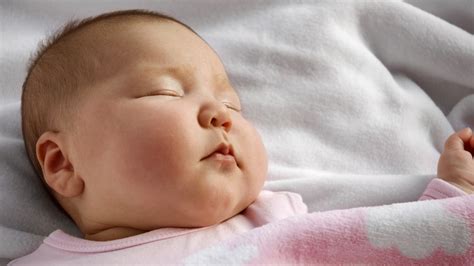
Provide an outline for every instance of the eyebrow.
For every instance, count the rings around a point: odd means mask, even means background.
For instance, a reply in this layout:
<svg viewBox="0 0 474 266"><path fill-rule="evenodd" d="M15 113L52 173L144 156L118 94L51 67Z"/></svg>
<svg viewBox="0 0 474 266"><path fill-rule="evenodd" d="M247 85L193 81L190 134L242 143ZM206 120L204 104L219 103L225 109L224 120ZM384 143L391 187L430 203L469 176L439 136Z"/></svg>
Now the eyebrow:
<svg viewBox="0 0 474 266"><path fill-rule="evenodd" d="M139 67L139 72L138 77L142 78L143 77L154 77L154 76L167 74L172 76L176 78L183 77L184 77L192 73L192 69L189 69L189 67L178 66L178 67L174 66L168 67L158 67L142 66L144 67Z"/></svg>

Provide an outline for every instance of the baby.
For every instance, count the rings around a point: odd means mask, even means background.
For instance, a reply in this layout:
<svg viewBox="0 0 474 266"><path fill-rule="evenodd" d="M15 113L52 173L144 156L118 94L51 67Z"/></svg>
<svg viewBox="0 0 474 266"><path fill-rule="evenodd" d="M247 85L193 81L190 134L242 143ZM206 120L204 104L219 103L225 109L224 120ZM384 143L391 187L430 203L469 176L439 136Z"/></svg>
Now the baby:
<svg viewBox="0 0 474 266"><path fill-rule="evenodd" d="M290 193L274 193L261 191L267 172L267 160L264 147L257 131L242 115L239 98L229 81L222 63L211 47L189 27L173 18L149 11L131 10L109 13L68 25L41 49L33 60L23 87L22 104L22 124L26 150L35 169L55 199L77 225L87 240L76 238L59 231L52 233L38 250L17 262L26 263L37 263L45 258L60 264L80 255L82 249L90 251L100 258L98 254L116 251L120 248L121 252L144 243L156 243L153 253L160 253L162 257L179 257L198 247L288 216L306 212L306 207L298 195ZM474 162L472 156L474 141L472 130L465 129L449 137L439 163L439 177L452 183L458 188L439 181L441 188L474 193Z"/></svg>

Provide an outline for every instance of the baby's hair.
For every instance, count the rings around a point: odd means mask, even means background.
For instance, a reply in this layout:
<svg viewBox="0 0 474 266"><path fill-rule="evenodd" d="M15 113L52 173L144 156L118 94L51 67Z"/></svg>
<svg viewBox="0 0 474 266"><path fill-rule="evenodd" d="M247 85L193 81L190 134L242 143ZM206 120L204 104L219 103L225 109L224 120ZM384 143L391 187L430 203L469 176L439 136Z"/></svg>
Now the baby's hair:
<svg viewBox="0 0 474 266"><path fill-rule="evenodd" d="M26 77L22 87L21 111L22 119L22 131L27 155L37 174L44 183L42 169L36 155L36 144L39 138L44 132L51 131L56 132L60 126L65 127L73 127L71 121L82 92L90 87L101 68L102 62L100 55L91 44L96 40L91 41L85 46L81 39L81 34L93 25L109 22L115 25L129 21L156 20L167 22L174 21L184 26L196 34L189 26L171 17L157 12L146 10L121 10L79 20L74 20L67 23L55 33L40 44L35 54L31 57ZM108 30L101 28L102 32Z"/></svg>

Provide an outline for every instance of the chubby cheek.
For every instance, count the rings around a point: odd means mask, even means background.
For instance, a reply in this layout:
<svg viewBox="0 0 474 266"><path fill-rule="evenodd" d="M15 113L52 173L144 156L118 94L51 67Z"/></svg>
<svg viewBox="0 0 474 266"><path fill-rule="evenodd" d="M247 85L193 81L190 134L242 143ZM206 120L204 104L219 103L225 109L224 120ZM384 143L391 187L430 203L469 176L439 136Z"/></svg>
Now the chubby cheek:
<svg viewBox="0 0 474 266"><path fill-rule="evenodd" d="M242 121L242 130L239 131L240 137L242 141L242 152L241 156L244 162L243 166L245 175L248 175L249 181L252 185L252 189L258 193L263 185L267 175L268 165L268 161L266 151L259 133L257 131L248 121Z"/></svg>
<svg viewBox="0 0 474 266"><path fill-rule="evenodd" d="M175 119L179 119L179 117L168 116L168 119L162 119L142 117L139 121L135 122L133 126L129 126L121 135L120 141L124 145L118 159L123 158L127 158L127 162L122 163L123 172L133 176L138 179L149 179L150 182L159 181L166 185L166 181L172 179L176 176L181 176L183 171L186 171L186 166L191 164L193 158L189 156L192 152L191 147L195 146L191 139L185 136L190 134L190 128L185 125L185 120L181 123L171 122Z"/></svg>
<svg viewBox="0 0 474 266"><path fill-rule="evenodd" d="M111 193L120 192L125 189L131 193L139 193L143 197L156 197L158 193L150 193L150 191L160 191L165 188L170 189L172 185L173 176L182 176L188 170L186 166L191 164L189 156L190 152L189 147L197 146L189 137L185 137L190 129L185 120L179 117L179 113L173 112L168 113L149 110L137 110L124 108L118 112L113 112L115 115L107 120L100 129L96 132L100 138L95 147L102 153L94 159L96 166L94 175L101 174L96 178L109 177L104 179L104 183L113 181L113 184L103 184ZM175 123L176 119L182 123ZM109 180L111 176L114 180Z"/></svg>

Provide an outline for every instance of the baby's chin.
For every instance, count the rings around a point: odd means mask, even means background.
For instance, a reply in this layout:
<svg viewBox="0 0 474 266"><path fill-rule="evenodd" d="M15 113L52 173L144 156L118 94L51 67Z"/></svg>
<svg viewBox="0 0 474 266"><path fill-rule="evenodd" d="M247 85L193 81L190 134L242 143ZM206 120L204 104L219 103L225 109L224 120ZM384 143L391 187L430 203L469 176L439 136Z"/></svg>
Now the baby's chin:
<svg viewBox="0 0 474 266"><path fill-rule="evenodd" d="M223 209L216 208L212 208L208 211L203 211L188 223L188 226L183 227L203 227L212 226L220 223L232 218L237 215L243 211L255 201L256 197L255 197L243 199L233 206L227 206L227 208L221 208Z"/></svg>
<svg viewBox="0 0 474 266"><path fill-rule="evenodd" d="M240 198L233 206L228 205L214 206L208 206L197 211L187 213L183 215L178 215L169 220L165 223L163 223L162 217L148 217L152 219L142 220L138 219L133 223L128 223L127 226L113 226L106 229L97 231L92 234L88 234L83 231L85 239L96 241L106 241L124 238L164 228L199 228L213 226L225 221L234 217L246 209L257 198L248 196L244 198Z"/></svg>

